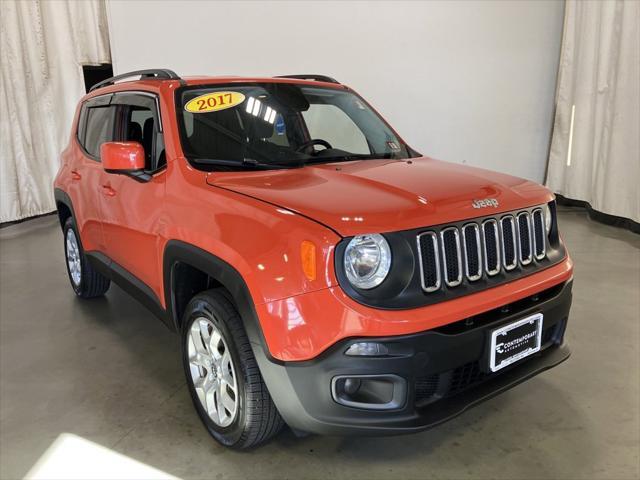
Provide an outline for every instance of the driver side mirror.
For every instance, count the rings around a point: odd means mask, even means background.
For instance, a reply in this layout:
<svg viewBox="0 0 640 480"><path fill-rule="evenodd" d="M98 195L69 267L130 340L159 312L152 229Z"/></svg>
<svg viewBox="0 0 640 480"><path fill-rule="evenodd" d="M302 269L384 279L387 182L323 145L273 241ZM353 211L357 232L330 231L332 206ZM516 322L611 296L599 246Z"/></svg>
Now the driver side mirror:
<svg viewBox="0 0 640 480"><path fill-rule="evenodd" d="M150 175L144 172L145 164L145 154L144 149L140 143L136 142L106 142L101 145L100 151L103 167L106 172L114 174L125 174L139 181L147 181L151 178Z"/></svg>

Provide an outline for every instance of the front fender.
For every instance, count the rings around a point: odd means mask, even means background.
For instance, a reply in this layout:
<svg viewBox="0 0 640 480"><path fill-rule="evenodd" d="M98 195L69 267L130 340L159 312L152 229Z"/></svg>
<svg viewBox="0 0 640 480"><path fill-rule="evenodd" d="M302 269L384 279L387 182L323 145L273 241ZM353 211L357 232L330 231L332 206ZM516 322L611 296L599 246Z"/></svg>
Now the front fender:
<svg viewBox="0 0 640 480"><path fill-rule="evenodd" d="M164 245L176 239L206 252L229 265L241 276L247 286L255 305L331 287L337 285L333 261L333 251L340 238L336 233L306 217L260 200L206 184L203 174L190 168L182 158L168 164L166 196L166 216L162 235ZM311 241L316 246L316 279L305 278L302 266L301 246L304 241Z"/></svg>
<svg viewBox="0 0 640 480"><path fill-rule="evenodd" d="M178 262L182 262L197 268L202 271L221 284L228 290L239 310L247 334L251 343L255 345L264 345L265 342L254 305L254 301L248 287L241 274L230 264L207 251L193 245L177 240L171 240L166 245L163 256L164 292L167 312L176 330L179 322L177 311L175 290L173 290L175 267Z"/></svg>

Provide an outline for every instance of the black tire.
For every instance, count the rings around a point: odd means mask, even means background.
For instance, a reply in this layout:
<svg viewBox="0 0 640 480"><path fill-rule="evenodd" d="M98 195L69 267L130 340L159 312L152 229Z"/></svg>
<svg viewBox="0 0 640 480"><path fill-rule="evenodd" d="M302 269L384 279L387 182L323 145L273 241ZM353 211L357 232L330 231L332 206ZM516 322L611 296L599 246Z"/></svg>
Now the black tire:
<svg viewBox="0 0 640 480"><path fill-rule="evenodd" d="M97 272L92 266L87 259L83 249L80 237L72 217L67 219L63 228L65 256L65 262L70 283L75 293L80 297L86 299L102 296L106 293L110 286L110 279ZM69 253L67 245L67 241L70 229L73 232L78 246L80 261L80 280L78 284L73 279L69 264Z"/></svg>
<svg viewBox="0 0 640 480"><path fill-rule="evenodd" d="M200 418L213 438L223 445L235 449L247 449L266 442L279 433L283 426L284 422L275 405L262 378L239 314L234 305L221 289L214 289L197 294L187 306L183 318L181 337L182 357L188 388L194 405ZM237 400L238 404L236 416L228 427L221 427L209 417L198 397L194 385L190 368L187 345L189 332L194 321L203 317L208 319L217 327L229 350L234 366L238 391Z"/></svg>

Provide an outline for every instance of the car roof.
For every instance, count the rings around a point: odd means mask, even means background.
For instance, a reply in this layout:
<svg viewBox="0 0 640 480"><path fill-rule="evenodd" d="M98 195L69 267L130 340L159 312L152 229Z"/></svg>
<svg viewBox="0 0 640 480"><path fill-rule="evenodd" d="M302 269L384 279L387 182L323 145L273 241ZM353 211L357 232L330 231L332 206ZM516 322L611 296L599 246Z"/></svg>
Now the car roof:
<svg viewBox="0 0 640 480"><path fill-rule="evenodd" d="M190 76L181 78L186 85L201 85L218 84L241 83L279 83L302 84L306 85L313 84L328 86L334 88L344 88L344 85L337 82L332 82L324 80L307 79L303 79L287 77L254 77L232 76Z"/></svg>
<svg viewBox="0 0 640 480"><path fill-rule="evenodd" d="M108 78L91 87L89 96L98 91L106 93L122 90L122 88L114 88L124 85L129 89L139 87L151 87L155 89L167 83L179 82L180 86L190 86L237 83L270 83L315 84L335 88L347 88L333 78L319 74L307 74L287 75L271 77L235 76L193 76L183 77L179 76L173 71L169 69L148 69L129 72Z"/></svg>

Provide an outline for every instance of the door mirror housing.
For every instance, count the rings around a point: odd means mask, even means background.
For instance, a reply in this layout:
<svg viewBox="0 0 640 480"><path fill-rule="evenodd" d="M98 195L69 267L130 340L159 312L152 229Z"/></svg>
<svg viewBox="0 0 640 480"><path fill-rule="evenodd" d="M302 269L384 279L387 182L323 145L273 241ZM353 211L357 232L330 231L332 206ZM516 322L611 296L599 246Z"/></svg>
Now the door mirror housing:
<svg viewBox="0 0 640 480"><path fill-rule="evenodd" d="M151 176L144 172L145 164L145 154L143 146L137 142L106 142L101 145L100 151L103 167L106 172L116 174L124 174L132 177L140 181L147 181Z"/></svg>

